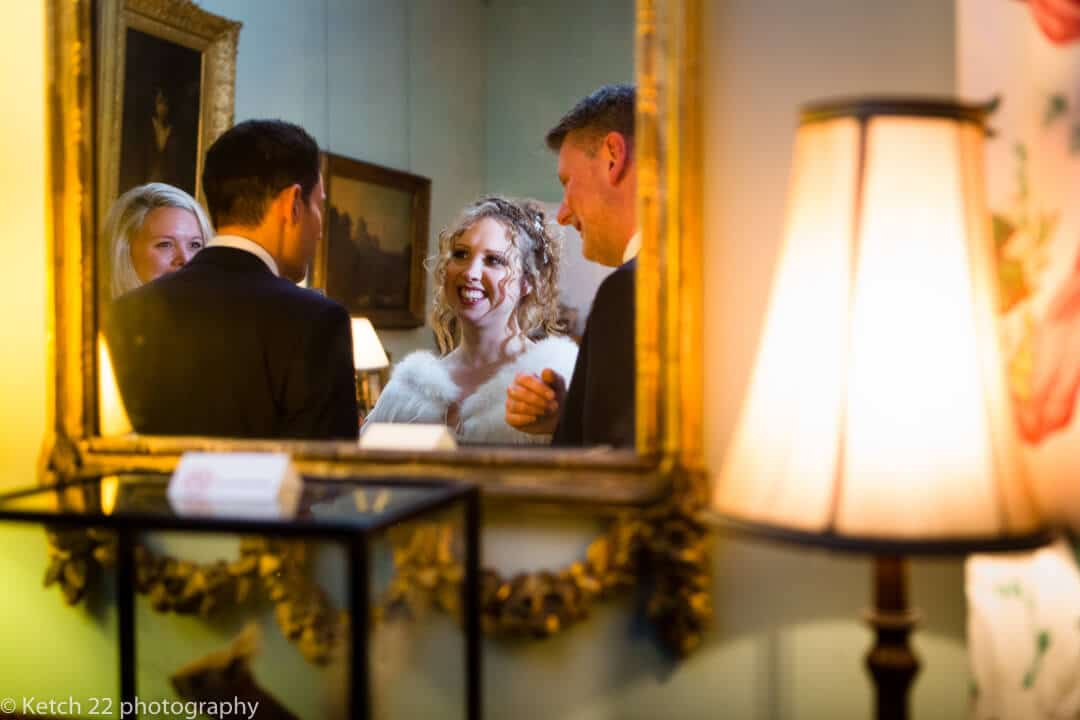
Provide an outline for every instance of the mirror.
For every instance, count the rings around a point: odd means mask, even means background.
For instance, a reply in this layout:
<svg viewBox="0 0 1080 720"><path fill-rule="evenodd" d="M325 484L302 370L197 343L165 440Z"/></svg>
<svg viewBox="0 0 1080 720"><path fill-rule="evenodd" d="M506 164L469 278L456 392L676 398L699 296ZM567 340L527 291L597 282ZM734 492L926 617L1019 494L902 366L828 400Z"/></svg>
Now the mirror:
<svg viewBox="0 0 1080 720"><path fill-rule="evenodd" d="M51 357L56 379L44 468L58 472L168 471L186 451L288 451L303 470L322 474L467 475L498 496L617 505L654 503L684 476L701 477L701 203L700 3L688 0L641 0L632 8L612 2L584 10L565 3L525 12L520 3L474 1L449 10L439 2L360 8L341 1L302 6L290 24L280 25L256 2L196 5L188 0L77 0L74 4L49 0L51 192ZM124 419L118 393L98 384L114 377L106 369L116 364L103 339L111 318L110 258L99 236L112 195L119 192L123 67L116 54L130 28L201 53L198 87L186 92L200 98L199 143L245 116L283 114L312 131L328 168L335 157L400 173L407 182L391 190L422 197L422 182L430 182L428 250L438 229L455 221L465 204L490 187L550 205L560 198L556 156L544 144L543 134L570 105L613 76L632 77L638 89L635 113L636 218L641 240L635 279L633 335L634 378L620 400L633 396L634 449L488 445L424 452L358 448L357 442L178 434L134 434L113 419ZM147 118L142 137L158 143L162 115L172 127L175 88L182 78L160 92L151 83L133 117ZM435 342L430 327L380 328L371 323L392 363ZM345 30L380 21L394 40L378 35L357 51ZM588 302L593 291L562 269L570 304ZM436 114L458 119L447 125L464 146L432 131ZM282 52L251 59L254 38L261 35ZM365 128L382 133L377 141L357 131L354 119L366 113ZM574 233L566 234L564 257L579 257ZM320 263L331 259L324 249L306 282L318 286ZM596 43L607 34L625 44L621 53ZM567 29L558 18L583 13L588 21ZM550 55L544 66L523 60L527 47L538 47L529 58ZM351 377L336 398L365 389ZM385 382L378 370L367 377L368 390ZM350 212L350 239L364 236ZM346 178L365 189L365 177L359 171ZM424 303L432 300L432 284L425 275ZM257 91L273 82L275 95ZM367 236L382 232L365 222Z"/></svg>
<svg viewBox="0 0 1080 720"><path fill-rule="evenodd" d="M118 0L46 0L49 15L50 259L50 356L56 390L50 399L42 478L172 471L184 451L268 451L289 453L302 473L330 477L463 478L479 485L492 505L518 513L524 500L561 515L568 510L613 520L579 560L560 568L529 570L485 588L496 601L484 613L500 633L525 624L555 632L586 616L593 602L645 572L653 592L649 610L668 644L683 654L693 647L709 608L702 598L707 550L704 530L697 518L707 493L702 454L702 231L701 4L695 0L637 0L636 5L547 3L525 13L523 3L481 0L444 7L442 0L358 9L346 2L297 3L293 24L264 16L265 3L216 0L199 7L187 0L126 0L141 9L137 21L154 33L176 13L189 20L212 11L227 14L196 31L191 23L173 41L202 53L197 95L210 103L200 108L198 136L281 105L318 138L328 164L337 156L407 174L400 191L416 192L418 177L431 182L429 237L489 183L506 180L506 191L553 203L555 157L543 145L549 103L553 118L607 78L585 78L613 57L593 42L612 24L612 8L626 7L624 42L633 43L633 78L638 87L635 124L636 215L642 241L635 275L635 450L472 447L423 453L360 449L355 440L341 442L129 434L109 423L121 414L117 393L99 387L114 362L100 338L109 321L106 254L97 241L102 173L119 172L120 154L111 166L97 154L112 124L102 122L105 101L121 113L115 94L122 67L107 65L117 43L102 42L101 18L113 17L114 37L121 37ZM384 345L394 359L435 342L426 328L384 330ZM438 114L466 114L477 132L461 147L429 129ZM389 19L387 35L374 34L363 51L363 66L348 65L352 44L343 33L361 20L373 24ZM140 115L150 122L149 142L161 142L154 119L173 118L174 100L152 87ZM488 64L498 48L526 48L526 38L558 58L533 66L512 55ZM259 30L279 50L245 66L245 50ZM387 139L377 143L356 132L352 120L365 112ZM577 593L552 624L548 603L553 594ZM279 89L274 95L250 90L261 78ZM512 67L528 67L530 86L507 72ZM444 83L451 71L475 82ZM237 18L245 22L235 43L229 40ZM589 49L568 62L565 47ZM112 90L101 95L102 76L114 78ZM346 95L330 91L345 82L355 89ZM572 234L563 253L576 257ZM362 186L366 177L358 170L351 179ZM583 19L563 28L561 17ZM308 282L319 284L317 262ZM420 64L430 54L441 62ZM365 222L367 235L381 232Z"/></svg>
<svg viewBox="0 0 1080 720"><path fill-rule="evenodd" d="M151 0L108 0L97 7L99 148L96 253L101 268L95 315L104 329L115 319L113 300L193 259L211 239L207 221L175 199L120 196L151 181L171 184L208 205L201 180L206 147L233 122L276 117L298 124L314 137L322 154L323 230L304 283L343 305L352 318L366 318L373 333L354 339L361 416L382 396L383 404L370 420L446 422L462 444L549 446L551 426L526 433L509 428L505 418L506 390L516 373L555 368L562 386L570 384L582 334L598 287L614 268L586 260L576 225L559 226L559 154L545 147L545 134L581 99L604 84L634 81L635 14L632 0L591 3L584 21L566 24L564 18L584 12L571 2L475 0L395 3L336 0L310 4L206 0L197 8ZM207 305L199 327L184 335L183 323L140 336L138 343L166 343L162 352L131 354L110 343L112 358L102 356L99 371L99 427L103 437L126 430L109 409L117 406L105 363L114 367L133 427L149 434L334 439L344 434L296 425L203 423L196 412L180 419L178 410L233 357L242 357L251 332L216 319L222 309ZM616 412L614 397L633 398L633 363L628 362L620 385L601 385L610 399L591 413ZM608 444L633 449L633 402L627 401L629 421L605 444L579 434L569 445ZM494 195L531 201L504 208L488 203L478 215L476 199ZM608 325L633 328L632 305ZM536 223L541 240L522 232L519 219ZM480 237L484 216L497 222L495 235ZM153 317L158 328L176 320L166 308ZM442 229L458 229L456 239L439 248ZM128 316L115 324L121 334L136 333ZM232 404L256 404L238 387ZM601 343L621 342L613 333L595 333ZM200 336L229 333L228 342L202 340ZM615 364L591 375L621 374ZM620 340L632 353L633 333ZM476 268L455 257L479 258ZM352 393L339 382L330 393ZM231 411L218 403L215 417Z"/></svg>

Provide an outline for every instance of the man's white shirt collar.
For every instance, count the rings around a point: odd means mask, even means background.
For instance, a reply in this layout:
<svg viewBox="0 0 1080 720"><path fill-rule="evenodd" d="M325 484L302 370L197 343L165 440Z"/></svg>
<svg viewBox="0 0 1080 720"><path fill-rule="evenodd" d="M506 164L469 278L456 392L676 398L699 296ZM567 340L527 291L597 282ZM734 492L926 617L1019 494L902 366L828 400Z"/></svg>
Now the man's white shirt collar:
<svg viewBox="0 0 1080 720"><path fill-rule="evenodd" d="M262 246L247 238L233 235L217 235L207 245L207 247L227 247L248 252L256 256L263 261L275 276L280 276L277 264L273 257Z"/></svg>
<svg viewBox="0 0 1080 720"><path fill-rule="evenodd" d="M635 258L640 251L641 245L641 233L636 231L629 241L624 251L622 262L624 264Z"/></svg>

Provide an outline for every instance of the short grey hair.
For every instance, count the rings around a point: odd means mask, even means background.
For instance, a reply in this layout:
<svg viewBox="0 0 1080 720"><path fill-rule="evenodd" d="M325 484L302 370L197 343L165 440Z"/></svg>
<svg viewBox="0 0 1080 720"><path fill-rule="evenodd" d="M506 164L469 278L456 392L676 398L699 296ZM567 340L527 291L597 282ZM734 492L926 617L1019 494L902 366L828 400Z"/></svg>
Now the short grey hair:
<svg viewBox="0 0 1080 720"><path fill-rule="evenodd" d="M111 270L110 295L115 298L144 284L135 271L131 255L131 239L141 228L148 214L155 209L173 207L188 210L195 215L206 244L213 236L213 229L205 210L189 193L170 185L156 182L135 187L121 195L110 208L103 226L102 241L110 247Z"/></svg>

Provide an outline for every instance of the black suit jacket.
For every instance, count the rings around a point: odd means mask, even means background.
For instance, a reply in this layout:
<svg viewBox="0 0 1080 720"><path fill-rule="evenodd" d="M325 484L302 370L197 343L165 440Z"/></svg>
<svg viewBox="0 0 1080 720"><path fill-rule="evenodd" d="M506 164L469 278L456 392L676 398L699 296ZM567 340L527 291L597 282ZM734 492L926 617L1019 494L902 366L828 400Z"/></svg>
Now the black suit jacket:
<svg viewBox="0 0 1080 720"><path fill-rule="evenodd" d="M590 312L559 422L551 444L564 446L605 445L632 448L635 443L635 292L636 259L620 267L603 281L598 289Z"/></svg>
<svg viewBox="0 0 1080 720"><path fill-rule="evenodd" d="M105 325L118 385L134 430L147 434L310 439L356 438L358 429L350 324L347 312L337 303L274 275L259 257L245 251L226 247L209 247L198 253L185 267L122 296L111 305Z"/></svg>

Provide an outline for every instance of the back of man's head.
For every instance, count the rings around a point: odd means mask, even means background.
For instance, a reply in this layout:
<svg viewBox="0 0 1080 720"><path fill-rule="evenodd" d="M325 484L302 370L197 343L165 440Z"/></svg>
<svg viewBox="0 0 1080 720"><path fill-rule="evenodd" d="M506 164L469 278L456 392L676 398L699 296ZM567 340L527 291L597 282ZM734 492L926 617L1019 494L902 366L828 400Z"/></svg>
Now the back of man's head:
<svg viewBox="0 0 1080 720"><path fill-rule="evenodd" d="M634 140L635 86L628 84L610 84L603 86L580 101L546 134L545 142L551 150L558 152L569 134L573 132L585 142L585 147L590 153L594 152L600 141L610 132L618 132L625 138L628 148L632 149Z"/></svg>
<svg viewBox="0 0 1080 720"><path fill-rule="evenodd" d="M234 126L217 139L207 151L202 179L209 212L215 227L234 225L254 227L261 223L271 200L286 188L296 184L300 185L302 198L306 203L319 178L320 166L318 144L301 126L278 120L248 120Z"/></svg>

